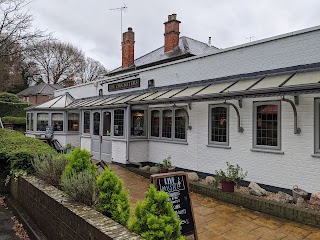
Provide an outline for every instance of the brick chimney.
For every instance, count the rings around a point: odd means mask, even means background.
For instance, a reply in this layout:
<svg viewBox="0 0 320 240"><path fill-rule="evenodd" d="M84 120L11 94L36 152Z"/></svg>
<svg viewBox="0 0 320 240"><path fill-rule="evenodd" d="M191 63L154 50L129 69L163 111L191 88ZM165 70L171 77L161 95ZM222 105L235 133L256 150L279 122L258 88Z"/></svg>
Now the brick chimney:
<svg viewBox="0 0 320 240"><path fill-rule="evenodd" d="M131 27L129 27L127 32L125 32L123 33L122 50L122 68L126 68L133 64L134 64L134 42L135 44L134 37L134 32L133 32Z"/></svg>
<svg viewBox="0 0 320 240"><path fill-rule="evenodd" d="M168 21L164 23L165 27L165 31L164 36L165 39L164 52L172 51L179 43L179 33L180 35L179 29L179 25L181 22L177 20L176 19L177 14L171 14L173 15L168 15Z"/></svg>

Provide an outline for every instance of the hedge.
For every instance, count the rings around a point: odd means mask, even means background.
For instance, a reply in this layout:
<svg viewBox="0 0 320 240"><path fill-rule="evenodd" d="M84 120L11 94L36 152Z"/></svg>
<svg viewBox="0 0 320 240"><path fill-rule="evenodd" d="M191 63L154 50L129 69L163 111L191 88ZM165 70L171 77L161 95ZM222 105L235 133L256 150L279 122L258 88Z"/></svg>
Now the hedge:
<svg viewBox="0 0 320 240"><path fill-rule="evenodd" d="M24 136L22 133L12 130L4 129L0 129L0 165L1 169L9 167L12 169L23 169L28 172L32 172L33 170L31 163L31 161L36 155L43 154L54 154L52 155L59 154L55 150L48 145L37 139Z"/></svg>
<svg viewBox="0 0 320 240"><path fill-rule="evenodd" d="M7 117L2 117L1 119L3 123L7 123L21 125L25 125L26 123L26 117L17 117L5 116Z"/></svg>
<svg viewBox="0 0 320 240"><path fill-rule="evenodd" d="M24 109L30 106L28 103L20 99L20 98L13 94L5 92L1 92L0 95L0 117L8 116L23 117L25 116L25 111Z"/></svg>

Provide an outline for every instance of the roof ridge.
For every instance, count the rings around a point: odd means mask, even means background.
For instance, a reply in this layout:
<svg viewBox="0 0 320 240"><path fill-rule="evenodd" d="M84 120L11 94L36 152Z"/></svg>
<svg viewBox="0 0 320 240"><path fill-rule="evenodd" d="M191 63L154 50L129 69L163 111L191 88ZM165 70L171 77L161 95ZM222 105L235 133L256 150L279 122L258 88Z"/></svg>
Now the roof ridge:
<svg viewBox="0 0 320 240"><path fill-rule="evenodd" d="M219 49L218 47L211 45L213 46L209 46L207 43L197 40L196 39L185 36L182 36L188 39L193 40L193 41L198 42L204 45L205 45L210 48L210 47L214 48Z"/></svg>

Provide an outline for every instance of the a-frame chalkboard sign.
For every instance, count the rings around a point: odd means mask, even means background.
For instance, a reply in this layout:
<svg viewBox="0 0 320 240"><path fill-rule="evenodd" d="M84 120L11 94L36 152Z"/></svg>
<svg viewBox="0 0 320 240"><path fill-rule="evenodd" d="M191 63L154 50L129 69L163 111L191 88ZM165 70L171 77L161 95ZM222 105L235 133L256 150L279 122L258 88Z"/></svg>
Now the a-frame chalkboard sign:
<svg viewBox="0 0 320 240"><path fill-rule="evenodd" d="M193 211L192 204L189 191L188 179L188 175L183 172L175 172L171 173L157 174L151 175L151 181L155 186L157 190L161 190L167 192L169 195L169 197L173 204L173 208L181 220L181 224L182 228L181 233L184 235L189 235L193 234L196 240L198 240L196 228Z"/></svg>

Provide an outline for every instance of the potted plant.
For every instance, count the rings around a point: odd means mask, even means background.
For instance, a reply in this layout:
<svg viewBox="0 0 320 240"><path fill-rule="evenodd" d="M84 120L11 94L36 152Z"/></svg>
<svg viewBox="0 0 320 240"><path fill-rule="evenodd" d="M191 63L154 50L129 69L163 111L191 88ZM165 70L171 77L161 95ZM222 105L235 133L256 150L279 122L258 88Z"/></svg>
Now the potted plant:
<svg viewBox="0 0 320 240"><path fill-rule="evenodd" d="M244 179L247 175L247 170L245 173L243 170L238 164L234 165L233 165L228 162L226 162L227 166L227 170L225 171L224 171L220 169L219 171L215 170L215 179L214 186L217 187L219 183L221 183L221 187L223 192L234 192L234 186L239 187L239 185L240 181Z"/></svg>
<svg viewBox="0 0 320 240"><path fill-rule="evenodd" d="M160 173L164 173L173 172L175 171L175 167L172 166L171 160L171 156L170 156L166 158L165 158L162 163L155 164L157 165L155 166L159 167L160 171Z"/></svg>

